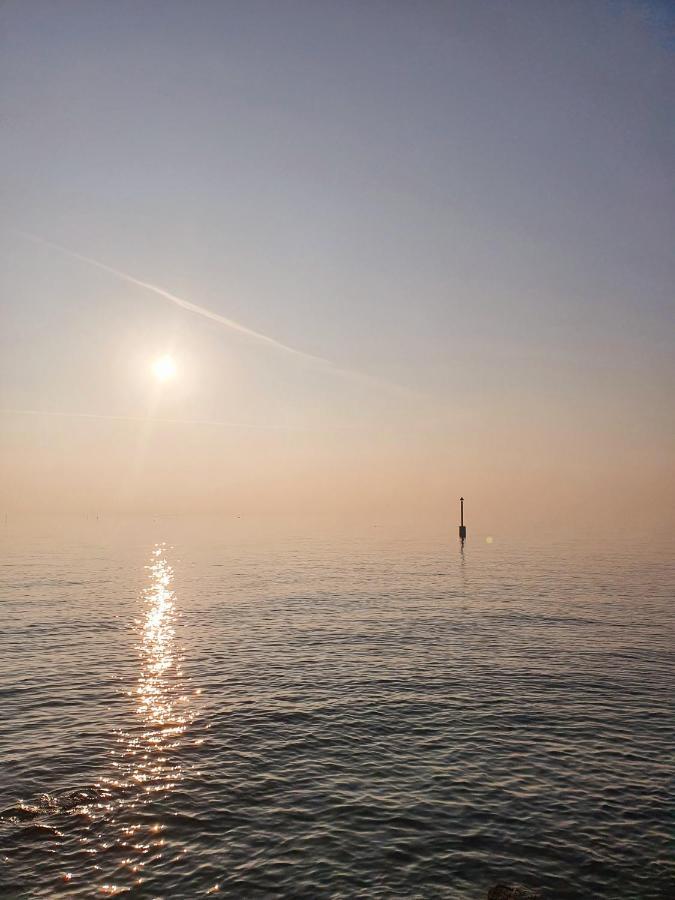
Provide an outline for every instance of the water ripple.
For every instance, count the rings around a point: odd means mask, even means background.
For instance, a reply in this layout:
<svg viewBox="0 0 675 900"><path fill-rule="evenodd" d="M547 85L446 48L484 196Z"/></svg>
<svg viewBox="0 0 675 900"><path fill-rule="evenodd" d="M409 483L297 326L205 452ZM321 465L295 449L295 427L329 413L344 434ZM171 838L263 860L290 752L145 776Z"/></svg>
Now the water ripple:
<svg viewBox="0 0 675 900"><path fill-rule="evenodd" d="M516 880L544 887L549 897L663 899L675 894L671 823L674 720L672 566L667 556L624 550L572 547L466 548L463 558L441 545L369 539L322 542L319 537L271 544L179 535L174 543L149 543L145 534L104 548L56 535L36 548L26 535L14 543L2 585L3 606L12 612L3 635L0 747L4 761L0 879L5 896L273 897L482 898L495 880Z"/></svg>

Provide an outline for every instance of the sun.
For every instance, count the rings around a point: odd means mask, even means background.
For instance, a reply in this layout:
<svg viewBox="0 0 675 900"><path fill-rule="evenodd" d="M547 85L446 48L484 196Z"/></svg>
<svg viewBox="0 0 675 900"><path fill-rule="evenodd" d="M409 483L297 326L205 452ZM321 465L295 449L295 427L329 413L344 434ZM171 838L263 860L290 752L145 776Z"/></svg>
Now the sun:
<svg viewBox="0 0 675 900"><path fill-rule="evenodd" d="M175 362L171 356L167 355L163 355L155 360L152 365L152 371L156 379L162 383L175 377L177 371Z"/></svg>

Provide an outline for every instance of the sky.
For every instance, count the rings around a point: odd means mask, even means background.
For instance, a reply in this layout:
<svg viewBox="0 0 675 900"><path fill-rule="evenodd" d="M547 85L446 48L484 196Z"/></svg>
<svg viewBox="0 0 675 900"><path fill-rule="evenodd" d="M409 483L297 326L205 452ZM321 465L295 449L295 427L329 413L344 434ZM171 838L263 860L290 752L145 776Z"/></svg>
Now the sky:
<svg viewBox="0 0 675 900"><path fill-rule="evenodd" d="M454 520L460 493L482 528L497 530L515 523L670 528L674 522L675 254L675 15L668 3L624 2L324 0L181 0L5 0L0 6L1 217L0 228L0 506L6 511L276 514L287 512L383 517L439 514ZM166 353L176 362L176 378L159 384L151 363Z"/></svg>

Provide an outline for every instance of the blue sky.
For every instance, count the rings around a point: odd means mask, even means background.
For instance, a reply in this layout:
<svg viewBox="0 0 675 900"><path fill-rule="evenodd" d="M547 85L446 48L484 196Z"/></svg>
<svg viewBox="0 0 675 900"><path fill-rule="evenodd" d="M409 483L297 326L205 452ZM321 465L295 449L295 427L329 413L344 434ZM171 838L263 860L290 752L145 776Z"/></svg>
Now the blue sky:
<svg viewBox="0 0 675 900"><path fill-rule="evenodd" d="M411 495L430 446L435 469L465 435L477 463L466 479L478 480L486 441L499 446L505 460L523 460L521 440L536 441L552 475L570 466L568 445L588 447L581 468L586 479L616 453L615 481L643 492L645 470L662 485L672 449L674 225L673 169L675 69L668 7L641 3L351 2L32 2L7 2L0 8L3 204L2 350L0 396L2 408L118 416L146 416L151 392L144 381L146 362L169 346L180 361L182 378L152 414L187 420L248 421L258 426L303 428L288 453L311 460L322 485L345 441L328 448L312 431L359 432L342 464L360 494L368 455L403 471ZM45 460L55 446L69 459L99 457L87 484L121 478L119 465L107 469L98 425L4 415L5 469L34 498L51 479ZM24 230L151 283L296 348L395 386L392 390L328 373L252 342L57 250L23 239ZM135 438L115 433L117 463L132 452ZM375 425L390 438L386 449L362 435ZM642 478L634 480L635 457L619 461L627 447L639 455ZM200 437L217 458L223 437ZM62 484L79 480L78 467L64 466ZM193 490L196 507L203 503L204 485ZM175 503L190 506L189 489Z"/></svg>

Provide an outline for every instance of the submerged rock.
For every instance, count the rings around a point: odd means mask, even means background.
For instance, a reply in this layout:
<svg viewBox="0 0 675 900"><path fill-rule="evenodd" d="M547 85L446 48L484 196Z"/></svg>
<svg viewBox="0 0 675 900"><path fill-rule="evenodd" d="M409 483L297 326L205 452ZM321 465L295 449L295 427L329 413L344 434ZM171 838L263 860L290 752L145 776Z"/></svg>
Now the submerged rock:
<svg viewBox="0 0 675 900"><path fill-rule="evenodd" d="M529 889L519 884L514 884L498 883L490 889L487 896L487 900L542 900L542 894L538 891Z"/></svg>

